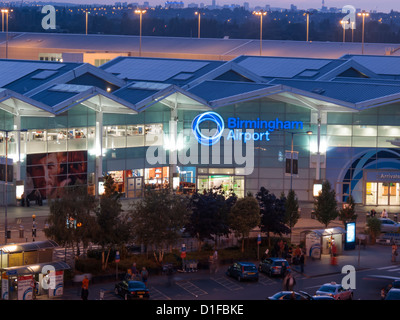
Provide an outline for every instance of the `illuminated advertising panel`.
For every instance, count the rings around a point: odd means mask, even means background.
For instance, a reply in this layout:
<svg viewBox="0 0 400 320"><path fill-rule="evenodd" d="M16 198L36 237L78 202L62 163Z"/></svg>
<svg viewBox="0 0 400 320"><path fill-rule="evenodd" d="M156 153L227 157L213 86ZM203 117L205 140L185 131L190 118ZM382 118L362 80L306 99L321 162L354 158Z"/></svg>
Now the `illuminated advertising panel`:
<svg viewBox="0 0 400 320"><path fill-rule="evenodd" d="M87 184L87 151L73 151L71 152L61 152L49 153L31 154L27 155L27 180L26 195L32 200L36 199L39 197L42 199L55 198L61 191L64 186L72 185Z"/></svg>

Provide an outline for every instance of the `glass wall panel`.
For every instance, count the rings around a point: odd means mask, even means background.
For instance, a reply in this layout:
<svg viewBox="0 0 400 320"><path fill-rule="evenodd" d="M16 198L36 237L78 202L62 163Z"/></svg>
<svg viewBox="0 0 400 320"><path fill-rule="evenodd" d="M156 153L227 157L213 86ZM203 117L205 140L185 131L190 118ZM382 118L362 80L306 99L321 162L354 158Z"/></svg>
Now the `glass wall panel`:
<svg viewBox="0 0 400 320"><path fill-rule="evenodd" d="M331 135L338 136L351 136L352 134L352 126L348 125L327 125L327 134L333 136Z"/></svg>
<svg viewBox="0 0 400 320"><path fill-rule="evenodd" d="M361 125L356 125L354 126L353 127L353 135L358 136L368 136L373 137L377 136L377 126Z"/></svg>
<svg viewBox="0 0 400 320"><path fill-rule="evenodd" d="M379 126L378 129L378 135L382 137L382 136L389 137L400 137L400 127L398 126Z"/></svg>
<svg viewBox="0 0 400 320"><path fill-rule="evenodd" d="M377 143L377 139L374 137L355 137L355 135L352 139L352 146L355 147L376 147Z"/></svg>
<svg viewBox="0 0 400 320"><path fill-rule="evenodd" d="M377 183L375 182L367 182L366 185L366 205L376 205L377 201Z"/></svg>

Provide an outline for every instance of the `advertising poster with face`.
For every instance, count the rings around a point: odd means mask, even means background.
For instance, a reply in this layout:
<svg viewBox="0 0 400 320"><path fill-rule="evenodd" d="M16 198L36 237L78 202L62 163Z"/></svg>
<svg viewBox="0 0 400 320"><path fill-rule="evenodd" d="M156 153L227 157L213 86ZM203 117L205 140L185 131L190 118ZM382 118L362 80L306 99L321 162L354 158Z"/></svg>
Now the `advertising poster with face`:
<svg viewBox="0 0 400 320"><path fill-rule="evenodd" d="M31 154L27 155L27 167L26 194L32 200L40 198L41 199L46 199L55 198L61 194L64 186L78 185L87 184L87 151L73 151L71 152L61 152L49 153Z"/></svg>

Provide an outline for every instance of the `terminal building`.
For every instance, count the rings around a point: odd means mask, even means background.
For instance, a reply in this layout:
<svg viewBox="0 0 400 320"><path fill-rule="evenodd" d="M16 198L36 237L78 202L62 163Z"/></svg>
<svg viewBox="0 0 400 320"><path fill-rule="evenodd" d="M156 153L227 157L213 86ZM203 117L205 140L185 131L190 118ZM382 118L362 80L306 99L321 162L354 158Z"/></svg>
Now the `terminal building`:
<svg viewBox="0 0 400 320"><path fill-rule="evenodd" d="M360 205L400 206L400 57L390 56L345 54L339 58L296 58L241 55L228 61L213 60L138 57L120 56L98 67L82 62L15 60L0 60L0 152L3 157L0 173L4 182L6 169L9 182L7 189L8 203L12 204L24 194L46 200L62 195L63 186L83 183L91 194L99 195L102 191L102 176L112 174L125 198L140 198L146 188L158 188L169 182L178 192L186 193L216 187L231 189L240 196L264 187L276 195L294 188L300 201L312 201L316 187L325 179L330 181L341 203L350 193Z"/></svg>

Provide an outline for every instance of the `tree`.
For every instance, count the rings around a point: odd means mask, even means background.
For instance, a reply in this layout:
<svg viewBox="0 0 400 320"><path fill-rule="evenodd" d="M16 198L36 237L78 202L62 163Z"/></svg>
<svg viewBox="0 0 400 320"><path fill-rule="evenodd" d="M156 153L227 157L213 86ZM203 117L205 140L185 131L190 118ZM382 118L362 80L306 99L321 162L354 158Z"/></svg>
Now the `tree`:
<svg viewBox="0 0 400 320"><path fill-rule="evenodd" d="M87 190L85 186L69 186L63 188L63 197L52 200L50 204L50 213L47 222L49 226L44 230L46 237L53 240L63 247L78 247L81 242L86 249L94 235L96 228L94 213L97 203L97 202L93 196L87 194Z"/></svg>
<svg viewBox="0 0 400 320"><path fill-rule="evenodd" d="M315 199L314 204L314 209L317 220L321 223L325 225L325 228L327 228L330 222L334 220L338 217L337 203L336 198L336 194L334 190L332 190L329 181L324 181L322 185L322 189L319 194Z"/></svg>
<svg viewBox="0 0 400 320"><path fill-rule="evenodd" d="M202 243L206 239L211 239L215 241L215 247L217 242L217 237L223 235L228 235L230 231L229 227L228 218L230 212L233 205L236 203L237 197L232 191L226 192L221 188L214 188L202 193L196 192L190 198L190 207L191 213L186 229L192 236L198 239L199 243L199 252L201 249Z"/></svg>
<svg viewBox="0 0 400 320"><path fill-rule="evenodd" d="M133 223L132 229L134 236L134 240L138 243L144 244L147 246L152 246L155 259L160 264L162 263L165 249L175 244L180 237L181 232L188 220L188 200L186 197L173 193L169 188L158 190L152 190L146 191L143 199L133 204L130 213Z"/></svg>
<svg viewBox="0 0 400 320"><path fill-rule="evenodd" d="M249 236L250 231L254 228L260 225L260 208L258 203L256 199L252 196L247 196L238 200L232 208L231 213L229 219L229 224L230 228L234 231L236 236L242 238L242 247L241 251L244 252L244 239Z"/></svg>
<svg viewBox="0 0 400 320"><path fill-rule="evenodd" d="M97 232L94 241L102 247L102 268L104 271L107 267L110 253L114 247L122 245L128 241L129 241L131 233L131 223L128 215L123 212L121 203L120 202L120 195L117 190L113 177L107 174L104 178L104 192L100 197L100 204L96 211ZM105 258L105 252L107 252L107 256Z"/></svg>
<svg viewBox="0 0 400 320"><path fill-rule="evenodd" d="M355 221L357 219L357 215L355 212L355 203L353 198L350 194L346 201L346 203L342 206L344 207L339 210L339 220L341 220L342 221L345 226L347 222Z"/></svg>
<svg viewBox="0 0 400 320"><path fill-rule="evenodd" d="M290 190L286 199L285 200L285 207L286 211L285 214L285 223L289 226L290 230L296 225L300 217L298 201L296 194L294 190Z"/></svg>
<svg viewBox="0 0 400 320"><path fill-rule="evenodd" d="M374 244L375 244L377 238L381 233L381 222L378 218L374 217L369 217L366 222L367 230L368 233L371 237L371 243Z"/></svg>
<svg viewBox="0 0 400 320"><path fill-rule="evenodd" d="M260 209L261 221L261 231L267 233L268 244L270 245L270 233L281 235L290 233L290 229L285 225L285 214L286 210L285 205L285 200L281 198L278 198L273 194L263 187L261 187L259 192L257 193L256 198L259 204Z"/></svg>

